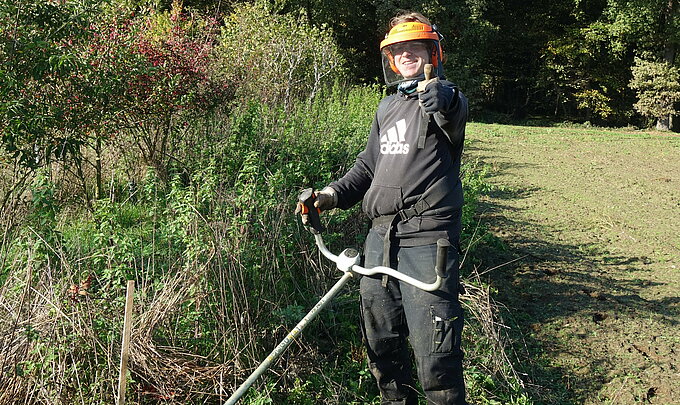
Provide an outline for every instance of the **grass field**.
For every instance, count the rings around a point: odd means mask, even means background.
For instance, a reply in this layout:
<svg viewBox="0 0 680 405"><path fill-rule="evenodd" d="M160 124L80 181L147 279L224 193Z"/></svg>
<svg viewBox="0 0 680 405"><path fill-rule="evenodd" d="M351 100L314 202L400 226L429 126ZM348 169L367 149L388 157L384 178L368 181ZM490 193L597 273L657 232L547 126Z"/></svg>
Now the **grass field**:
<svg viewBox="0 0 680 405"><path fill-rule="evenodd" d="M466 159L480 159L491 167L495 191L485 198L479 214L500 243L485 248L476 266L482 271L518 259L487 274L489 281L498 291L498 300L508 305L504 320L511 327L521 371L525 373L535 402L550 404L680 404L680 298L680 232L680 136L676 134L613 130L472 124L468 125Z"/></svg>

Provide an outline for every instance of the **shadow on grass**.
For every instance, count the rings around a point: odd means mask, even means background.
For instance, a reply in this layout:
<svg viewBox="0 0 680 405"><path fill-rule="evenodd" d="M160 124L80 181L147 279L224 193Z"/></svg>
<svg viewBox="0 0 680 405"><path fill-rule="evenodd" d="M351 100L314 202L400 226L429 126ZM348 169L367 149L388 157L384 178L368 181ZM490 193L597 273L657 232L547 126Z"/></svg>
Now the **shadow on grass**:
<svg viewBox="0 0 680 405"><path fill-rule="evenodd" d="M507 311L503 314L517 353L517 369L529 376L529 384L535 404L580 404L587 398L592 400L612 378L611 371L621 367L613 362L609 353L589 349L595 332L628 325L623 321L626 317L651 318L669 327L677 327L679 315L677 297L667 297L656 300L642 298L640 294L642 290L661 284L647 281L612 278L627 267L639 271L651 262L649 258L620 255L609 255L592 246L585 246L563 239L559 233L548 228L547 224L515 220L512 212L519 210L510 201L526 198L539 189L534 187L516 191L503 190L491 192L490 199L480 203L478 211L483 221L493 233L497 242L478 247L475 253L476 261L466 265L462 274L468 274L473 266L480 272L498 267L482 277L499 291L495 299L507 306ZM617 345L617 350L640 351L630 330L616 337L621 339L610 343ZM567 318L577 325L566 325ZM564 357L573 362L565 365Z"/></svg>
<svg viewBox="0 0 680 405"><path fill-rule="evenodd" d="M493 124L532 127L558 127L581 128L615 128L630 127L631 122L620 122L608 123L604 121L593 120L592 122L584 119L578 119L566 117L559 119L553 116L533 116L521 114L512 114L493 112L486 112L482 114L476 114L473 119L473 122L488 124ZM645 123L641 122L632 123L639 127L644 127ZM673 132L678 132L679 128L674 128Z"/></svg>

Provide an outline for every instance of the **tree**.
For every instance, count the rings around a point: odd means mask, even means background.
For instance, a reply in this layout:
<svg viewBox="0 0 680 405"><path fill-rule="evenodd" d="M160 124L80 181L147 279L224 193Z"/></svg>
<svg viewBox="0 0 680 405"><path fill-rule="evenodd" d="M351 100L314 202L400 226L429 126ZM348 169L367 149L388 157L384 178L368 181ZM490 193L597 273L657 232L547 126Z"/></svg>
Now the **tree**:
<svg viewBox="0 0 680 405"><path fill-rule="evenodd" d="M649 115L653 109L657 115L662 109L669 109L665 104L652 108L648 103L655 99L662 103L673 92L672 88L667 95L662 95L666 90L660 92L658 97L650 97L650 87L642 84L645 76L650 75L670 79L673 75L671 67L676 63L675 58L676 50L680 41L680 19L676 0L609 0L607 9L602 18L594 27L600 31L612 44L612 52L623 56L619 69L624 65L628 70L629 88L645 91L644 95L638 93L636 97L640 100L636 106L637 111L646 111ZM657 128L668 128L669 117L657 116ZM648 64L641 61L661 61L655 66ZM639 74L637 78L630 77L635 73Z"/></svg>
<svg viewBox="0 0 680 405"><path fill-rule="evenodd" d="M630 83L630 87L636 90L638 95L639 100L635 105L635 109L642 114L657 120L657 130L669 130L668 121L668 117L679 113L674 107L676 103L680 101L680 69L671 65L667 62L661 62L645 61L639 58L636 58L634 67L632 69L633 77Z"/></svg>
<svg viewBox="0 0 680 405"><path fill-rule="evenodd" d="M127 90L124 98L126 105L124 113L118 116L116 120L118 133L128 135L145 163L155 168L162 179L166 180L172 160L176 158L173 154L188 129L188 123L194 118L203 116L221 105L232 96L234 86L216 72L216 48L220 29L217 20L183 8L180 2L175 1L170 10L161 12L152 10L126 22L127 26L118 24L110 27L111 35L124 38L131 45L127 51L116 46L116 51L128 52L127 60L141 59L131 67L124 58L107 61L113 71L128 70L123 82ZM100 46L107 48L108 38L100 36L98 42Z"/></svg>
<svg viewBox="0 0 680 405"><path fill-rule="evenodd" d="M244 4L236 8L226 19L220 39L219 60L219 68L224 80L235 84L239 89L239 100L255 98L266 102L271 105L283 105L287 110L294 100L302 98L313 98L321 88L326 87L345 77L344 59L334 41L332 31L326 26L317 27L310 24L305 13L277 15L272 8L260 2L253 5Z"/></svg>
<svg viewBox="0 0 680 405"><path fill-rule="evenodd" d="M3 45L0 49L0 125L3 149L25 167L35 169L60 160L81 179L88 204L90 199L85 180L84 165L91 164L96 174L96 197L102 197L102 149L122 135L130 135L144 162L156 168L163 177L167 173L173 144L178 142L189 118L209 111L230 96L230 86L214 79L212 68L213 50L219 30L217 21L184 11L178 2L169 11L157 12L152 9L132 9L91 0L48 2L41 0L22 0L16 3L0 3L0 40Z"/></svg>
<svg viewBox="0 0 680 405"><path fill-rule="evenodd" d="M97 194L101 195L101 174L100 155L102 138L106 136L106 124L117 111L115 102L124 91L117 77L103 75L84 51L92 37L91 24L101 13L100 2L89 0L51 2L36 0L24 0L16 2L0 2L0 41L2 45L0 53L0 127L2 131L1 146L28 174L55 161L62 162L67 169L73 169L82 183L86 197L88 193L83 172L83 164L88 161L82 149L90 147L97 151L94 165L97 173Z"/></svg>
<svg viewBox="0 0 680 405"><path fill-rule="evenodd" d="M60 4L38 0L25 0L18 2L0 2L0 40L2 44L0 52L0 128L2 132L2 144L6 151L25 166L34 169L47 164L54 158L62 160L77 156L86 136L83 128L88 126L95 117L88 111L81 111L77 106L81 101L71 88L87 68L74 49L74 44L87 40L87 29L90 20L97 10L96 1L84 0Z"/></svg>

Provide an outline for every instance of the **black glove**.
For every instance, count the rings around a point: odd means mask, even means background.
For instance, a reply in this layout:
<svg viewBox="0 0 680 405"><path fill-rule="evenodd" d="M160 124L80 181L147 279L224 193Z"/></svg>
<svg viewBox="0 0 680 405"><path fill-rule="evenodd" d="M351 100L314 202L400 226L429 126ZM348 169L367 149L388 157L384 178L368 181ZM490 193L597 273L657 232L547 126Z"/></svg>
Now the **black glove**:
<svg viewBox="0 0 680 405"><path fill-rule="evenodd" d="M457 101L457 95L458 89L445 86L440 81L435 81L430 83L426 86L424 91L418 93L421 106L426 113L431 115L437 112L445 113L451 110L455 105Z"/></svg>
<svg viewBox="0 0 680 405"><path fill-rule="evenodd" d="M314 206L322 211L326 211L335 208L337 205L338 199L336 191L330 187L325 187L323 190L315 192L316 198L314 201ZM301 219L303 224L306 225L309 223L309 214L301 214ZM296 208L295 213L296 214L300 213L303 210L299 204Z"/></svg>

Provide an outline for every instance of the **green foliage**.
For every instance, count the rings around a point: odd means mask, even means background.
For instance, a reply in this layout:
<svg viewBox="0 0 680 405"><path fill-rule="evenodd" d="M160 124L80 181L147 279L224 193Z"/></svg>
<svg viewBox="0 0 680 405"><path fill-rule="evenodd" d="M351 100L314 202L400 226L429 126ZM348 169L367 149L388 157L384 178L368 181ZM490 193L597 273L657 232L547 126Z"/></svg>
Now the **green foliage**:
<svg viewBox="0 0 680 405"><path fill-rule="evenodd" d="M606 119L613 113L613 109L611 106L611 99L600 91L596 90L584 90L574 94L574 97L578 103L577 106L580 110L586 110L602 119Z"/></svg>
<svg viewBox="0 0 680 405"><path fill-rule="evenodd" d="M674 106L680 99L680 68L671 65L665 62L660 62L646 61L636 57L634 66L632 69L633 76L629 85L633 89L637 91L638 101L635 105L635 109L642 114L648 117L657 118L663 118L679 112Z"/></svg>
<svg viewBox="0 0 680 405"><path fill-rule="evenodd" d="M56 225L56 218L59 208L54 197L54 185L49 179L44 171L39 171L34 180L31 190L32 202L31 219L34 226L41 230L48 230Z"/></svg>
<svg viewBox="0 0 680 405"><path fill-rule="evenodd" d="M83 145L99 150L101 142L109 142L122 129L131 134L145 161L165 171L164 164L173 145L168 134L186 126L187 117L199 115L221 104L230 95L229 86L212 77L212 51L217 33L217 21L184 11L178 3L166 13L147 10L146 14L136 15L128 9L86 0L51 2L25 0L15 4L0 3L0 20L7 22L0 29L2 48L0 64L0 87L3 96L0 105L0 124L3 147L24 165L33 168L43 166L54 160L83 159Z"/></svg>
<svg viewBox="0 0 680 405"><path fill-rule="evenodd" d="M91 216L73 207L63 212L53 193L55 185L43 176L34 182L34 206L31 211L35 227L11 243L8 277L15 277L30 259L34 266L52 266L54 301L66 306L98 303L87 317L91 337L59 336L63 346L77 346L84 359L91 358L95 365L82 369L94 374L78 375L87 393L96 390L95 371L108 365L108 359L91 354L101 342L117 341L125 280L134 278L139 286L138 299L140 307L151 307L177 279L196 273L198 279L182 290L177 306L162 313L163 322L151 324L149 332L159 344L186 348L196 353L211 353L211 360L225 362L244 349L225 337L249 336L242 341L267 349L272 343L270 336L253 340L250 335L270 322L262 322L278 310L285 322L293 322L314 300L309 291L323 291L331 281L305 277L304 256L293 253L313 248L313 243L302 240L306 234L292 214L296 196L301 186L308 184L322 185L339 174L362 146L374 112L363 107L367 104L376 105L382 94L372 88L334 89L315 99L311 104L299 104L289 113L253 102L234 113L222 140L205 160L194 162L186 176L176 175L164 183L150 167L135 193L95 201ZM259 308L250 314L256 322L236 332L231 320L241 316L241 306ZM240 279L244 282L240 290L232 282ZM31 357L27 361L50 363ZM225 257L224 262L218 262L214 257ZM71 288L87 284L87 288Z"/></svg>
<svg viewBox="0 0 680 405"><path fill-rule="evenodd" d="M220 40L220 70L229 82L235 83L239 89L239 99L259 99L271 105L282 103L287 107L294 99L316 96L321 89L344 77L344 61L333 39L333 33L325 26L315 26L309 23L307 16L302 12L297 15L291 14L278 14L264 2L255 2L255 4L243 4L235 7L234 11L226 17Z"/></svg>
<svg viewBox="0 0 680 405"><path fill-rule="evenodd" d="M574 8L574 19L561 22L566 32L550 40L543 56L545 62L541 77L545 78L544 86L554 107L554 115L564 114L571 115L577 110L581 120L620 125L630 124L634 119L633 103L635 94L629 90L629 85L635 54L649 60L675 56L670 51L680 43L677 34L678 10L671 5L675 2L661 1L612 1L605 2L578 2Z"/></svg>
<svg viewBox="0 0 680 405"><path fill-rule="evenodd" d="M377 86L347 86L346 57L363 53L358 44L374 49L385 28L383 19L395 12L399 4L378 5L338 1L326 8L304 7L303 12L282 13L295 2L236 4L219 31L217 21L175 3L152 9L148 2L114 1L102 4L83 1L38 2L23 0L16 4L1 3L0 52L0 120L4 147L16 161L31 167L48 166L33 179L25 223L4 238L2 267L3 303L20 304L15 311L26 323L0 316L0 327L10 331L14 367L0 383L0 399L31 398L42 402L111 403L126 279L137 283L135 354L130 392L136 392L140 403L169 394L170 385L178 402L211 402L214 381L182 378L207 368L214 375L255 365L280 337L282 325L293 325L333 283L338 271L314 259L314 242L292 214L300 188L322 186L344 174L364 145L376 107L384 92ZM360 348L355 294L340 296L310 329L308 363L296 376L266 383L262 393L251 393L247 403L378 403L377 393ZM464 48L478 35L494 39L499 27L485 18L491 3L422 2L414 6L433 17L451 41L449 49ZM366 222L356 209L323 215L331 231L326 241L332 250L362 244ZM475 201L488 190L486 167L477 162L465 162L463 170L467 204L464 210L464 239L476 234ZM451 58L450 76L484 87L493 82L491 76L473 77L485 64L480 52ZM111 186L84 209L72 194L74 176L85 184L102 175ZM373 20L369 27L352 13L358 8ZM81 164L74 167L48 164L73 158ZM350 61L369 72L363 57ZM343 26L363 31L357 38ZM337 45L336 34L341 36L345 49ZM192 355L175 354L179 347Z"/></svg>
<svg viewBox="0 0 680 405"><path fill-rule="evenodd" d="M30 167L39 167L55 157L62 159L78 154L79 147L84 141L84 134L78 129L82 125L87 125L92 117L74 107L70 87L73 83L73 77L79 75L87 66L73 49L74 44L86 42L88 37L87 30L90 20L96 15L98 2L87 0L60 3L28 0L16 3L5 1L0 3L0 92L0 129L3 147L24 165ZM75 119L74 112L79 116Z"/></svg>
<svg viewBox="0 0 680 405"><path fill-rule="evenodd" d="M472 254L475 248L483 239L486 235L486 228L479 229L480 225L476 219L479 201L482 196L490 192L492 188L487 178L491 169L489 165L485 165L479 161L466 161L463 162L461 169L461 177L463 185L465 205L462 210L462 215L461 246L468 250L468 254Z"/></svg>

